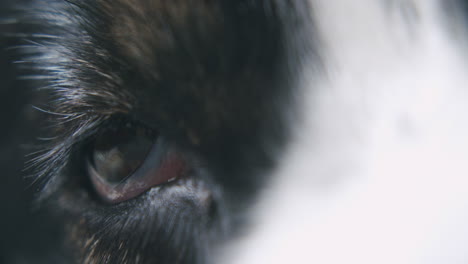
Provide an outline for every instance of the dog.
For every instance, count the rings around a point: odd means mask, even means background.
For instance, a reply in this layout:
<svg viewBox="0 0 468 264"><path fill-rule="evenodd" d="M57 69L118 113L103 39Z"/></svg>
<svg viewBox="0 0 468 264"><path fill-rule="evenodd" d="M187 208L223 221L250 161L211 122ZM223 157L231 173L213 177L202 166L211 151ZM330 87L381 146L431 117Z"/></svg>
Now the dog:
<svg viewBox="0 0 468 264"><path fill-rule="evenodd" d="M468 220L468 162L466 69L467 2L460 0L236 0L172 0L34 0L14 6L13 14L3 20L3 25L14 25L13 35L17 41L14 63L24 88L35 91L30 108L34 109L33 120L47 120L30 131L37 139L26 167L36 191L34 204L57 226L60 248L49 250L62 258L47 263L346 263L468 263Z"/></svg>

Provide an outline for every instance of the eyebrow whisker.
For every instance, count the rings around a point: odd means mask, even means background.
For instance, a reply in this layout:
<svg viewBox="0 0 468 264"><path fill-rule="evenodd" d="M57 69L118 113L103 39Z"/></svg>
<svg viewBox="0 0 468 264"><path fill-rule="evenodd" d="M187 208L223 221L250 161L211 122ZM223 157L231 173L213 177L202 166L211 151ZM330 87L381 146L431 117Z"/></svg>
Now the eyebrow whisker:
<svg viewBox="0 0 468 264"><path fill-rule="evenodd" d="M69 114L59 113L48 110L43 109L39 107L32 105L32 106L34 109L39 111L43 113L54 115L57 116L70 117L73 116Z"/></svg>

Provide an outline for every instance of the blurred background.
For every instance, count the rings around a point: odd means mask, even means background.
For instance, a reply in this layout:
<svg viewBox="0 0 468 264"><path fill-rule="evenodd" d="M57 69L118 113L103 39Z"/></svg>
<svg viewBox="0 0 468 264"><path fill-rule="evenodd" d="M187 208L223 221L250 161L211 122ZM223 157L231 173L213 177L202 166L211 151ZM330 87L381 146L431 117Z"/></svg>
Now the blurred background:
<svg viewBox="0 0 468 264"><path fill-rule="evenodd" d="M15 67L14 61L18 59L16 46L20 44L18 39L13 37L23 30L15 22L15 14L9 7L13 4L24 4L26 0L0 0L0 178L0 264L21 263L60 263L57 256L52 252L60 246L58 242L59 232L55 227L53 219L48 218L34 209L31 202L34 190L26 179L23 170L26 154L31 151L35 141L33 132L38 130L37 114L32 107L33 95L26 83L18 78L21 74Z"/></svg>

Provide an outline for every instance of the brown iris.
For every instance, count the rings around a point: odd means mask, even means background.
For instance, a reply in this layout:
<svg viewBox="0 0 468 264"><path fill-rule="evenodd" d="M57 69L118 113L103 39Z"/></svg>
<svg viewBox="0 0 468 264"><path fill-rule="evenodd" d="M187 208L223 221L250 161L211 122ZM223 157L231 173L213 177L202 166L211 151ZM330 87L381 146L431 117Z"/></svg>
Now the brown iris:
<svg viewBox="0 0 468 264"><path fill-rule="evenodd" d="M92 160L92 164L95 170L103 179L109 183L120 183L133 173L143 162L151 149L154 142L154 140L146 129L142 127L133 128L132 126L128 125L127 126L118 130L109 130L101 134L97 139L94 146L94 150Z"/></svg>

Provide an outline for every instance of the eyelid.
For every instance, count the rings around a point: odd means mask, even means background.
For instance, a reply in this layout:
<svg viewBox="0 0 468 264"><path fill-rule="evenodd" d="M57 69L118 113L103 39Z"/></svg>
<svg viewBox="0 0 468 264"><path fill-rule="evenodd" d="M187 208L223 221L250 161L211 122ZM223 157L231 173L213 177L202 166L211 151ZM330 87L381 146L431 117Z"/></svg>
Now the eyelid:
<svg viewBox="0 0 468 264"><path fill-rule="evenodd" d="M185 175L188 171L188 167L186 159L178 152L169 148L162 139L158 139L151 149L141 166L137 169L122 182L113 184L105 181L94 168L90 160L87 160L87 166L89 175L94 186L99 195L107 202L111 204L116 204L136 197L151 188L160 185L170 182Z"/></svg>

